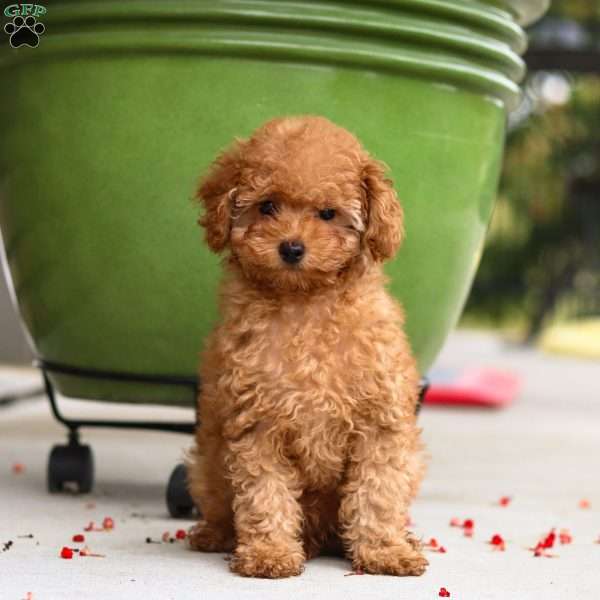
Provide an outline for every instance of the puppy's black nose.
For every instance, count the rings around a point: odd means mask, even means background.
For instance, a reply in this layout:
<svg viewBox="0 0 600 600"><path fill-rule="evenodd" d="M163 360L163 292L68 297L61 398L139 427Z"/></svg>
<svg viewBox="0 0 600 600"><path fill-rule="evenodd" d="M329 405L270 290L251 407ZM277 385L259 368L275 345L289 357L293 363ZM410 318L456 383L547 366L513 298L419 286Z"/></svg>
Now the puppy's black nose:
<svg viewBox="0 0 600 600"><path fill-rule="evenodd" d="M279 252L282 259L286 262L290 264L295 264L299 262L302 258L304 254L305 250L304 244L299 241L283 241L279 246Z"/></svg>

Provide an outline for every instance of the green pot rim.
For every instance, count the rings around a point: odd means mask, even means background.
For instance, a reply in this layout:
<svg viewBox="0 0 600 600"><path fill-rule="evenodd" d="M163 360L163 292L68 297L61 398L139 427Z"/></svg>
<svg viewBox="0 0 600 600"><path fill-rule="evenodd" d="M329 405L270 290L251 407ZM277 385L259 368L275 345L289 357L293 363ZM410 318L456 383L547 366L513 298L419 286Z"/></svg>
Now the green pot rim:
<svg viewBox="0 0 600 600"><path fill-rule="evenodd" d="M525 66L518 54L527 46L524 33L514 20L513 8L529 6L528 19L539 12L546 1L489 0L486 4L464 0L408 0L327 2L248 0L194 1L179 0L167 3L144 0L98 2L82 0L78 2L50 2L44 20L47 30L38 48L7 49L0 58L0 68L56 57L125 53L183 53L349 67L391 72L404 72L414 77L431 78L437 83L454 85L499 99L510 110L518 104L520 94L517 84L524 76Z"/></svg>
<svg viewBox="0 0 600 600"><path fill-rule="evenodd" d="M410 14L383 20L380 14L362 10L327 10L322 6L304 7L300 10L280 5L274 6L268 11L249 10L247 2L229 2L223 7L201 5L188 7L184 10L172 11L170 6L136 3L130 11L124 11L122 5L114 6L93 4L86 10L55 10L49 22L55 35L64 33L106 29L107 24L117 28L131 22L142 23L146 28L159 26L191 24L198 26L209 24L219 27L249 27L296 31L318 30L330 35L357 35L364 39L378 42L384 45L396 45L403 43L454 53L459 56L466 56L478 64L496 68L513 80L520 80L524 73L524 63L509 47L511 42L520 48L523 44L523 35L504 41L454 25L444 25L428 21Z"/></svg>
<svg viewBox="0 0 600 600"><path fill-rule="evenodd" d="M514 21L513 14L493 6L462 0L412 0L388 0L384 3L377 0L328 0L324 2L279 0L275 2L268 0L221 0L217 2L210 0L174 0L160 3L150 0L130 0L126 2L111 0L100 2L92 0L80 0L76 2L51 2L51 9L44 17L44 23L97 23L101 20L122 22L155 19L179 21L201 17L209 12L242 16L249 18L275 18L279 13L283 16L296 13L299 17L308 17L312 13L317 16L338 17L337 27L343 29L346 18L354 13L367 18L371 17L382 22L412 15L435 23L437 27L451 25L468 28L468 32L481 31L483 35L502 41L517 53L522 53L526 47L526 39L521 28Z"/></svg>
<svg viewBox="0 0 600 600"><path fill-rule="evenodd" d="M279 39L271 38L267 44L263 36L258 40L235 31L235 36L219 35L208 32L200 38L196 36L185 37L179 33L163 34L158 38L150 33L108 32L95 35L92 41L89 36L73 34L47 39L44 52L30 53L28 62L76 53L78 57L85 55L121 54L125 51L133 53L147 54L156 53L163 55L171 53L208 55L213 57L250 59L294 63L309 63L313 65L335 65L390 73L403 72L416 77L428 78L440 83L459 86L475 92L487 94L505 103L510 109L517 103L520 94L518 85L496 71L474 66L466 62L447 60L429 59L423 54L408 55L369 46L361 48L356 44L346 47L328 44L323 39L313 45L307 44L306 38L297 39L289 35Z"/></svg>

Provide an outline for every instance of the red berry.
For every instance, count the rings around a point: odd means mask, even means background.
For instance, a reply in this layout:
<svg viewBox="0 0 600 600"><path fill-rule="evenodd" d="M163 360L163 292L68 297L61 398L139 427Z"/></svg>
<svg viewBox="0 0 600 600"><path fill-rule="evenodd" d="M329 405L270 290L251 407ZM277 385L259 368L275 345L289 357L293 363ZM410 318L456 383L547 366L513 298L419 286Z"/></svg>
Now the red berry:
<svg viewBox="0 0 600 600"><path fill-rule="evenodd" d="M72 559L73 555L73 551L71 548L67 547L63 547L60 554L60 557L64 559Z"/></svg>
<svg viewBox="0 0 600 600"><path fill-rule="evenodd" d="M548 557L552 556L545 551L554 547L556 536L555 531L553 528L548 534L537 543L535 547L531 549L536 557L540 556L544 556Z"/></svg>
<svg viewBox="0 0 600 600"><path fill-rule="evenodd" d="M505 542L503 538L499 534L494 534L489 542L493 547L494 545L494 549L504 551L505 549Z"/></svg>
<svg viewBox="0 0 600 600"><path fill-rule="evenodd" d="M105 517L102 524L104 530L110 530L114 529L114 523L113 519L109 517Z"/></svg>
<svg viewBox="0 0 600 600"><path fill-rule="evenodd" d="M504 496L500 498L499 502L500 506L501 506L505 507L508 506L511 501L511 498L507 496Z"/></svg>
<svg viewBox="0 0 600 600"><path fill-rule="evenodd" d="M186 538L187 536L186 530L180 529L178 530L177 530L175 535L176 539L182 540Z"/></svg>
<svg viewBox="0 0 600 600"><path fill-rule="evenodd" d="M592 506L591 505L590 501L586 499L582 499L579 503L579 507L583 509L588 509Z"/></svg>
<svg viewBox="0 0 600 600"><path fill-rule="evenodd" d="M444 546L440 546L438 550L439 553L446 553L447 551Z"/></svg>
<svg viewBox="0 0 600 600"><path fill-rule="evenodd" d="M467 519L463 522L463 526L464 534L467 537L472 537L473 535L474 525L474 521L471 519Z"/></svg>
<svg viewBox="0 0 600 600"><path fill-rule="evenodd" d="M568 529L561 529L559 533L559 540L561 544L570 544L572 541L572 537Z"/></svg>
<svg viewBox="0 0 600 600"><path fill-rule="evenodd" d="M438 547L438 543L436 539L435 538L431 538L428 543L427 545L431 547L432 548L436 548Z"/></svg>
<svg viewBox="0 0 600 600"><path fill-rule="evenodd" d="M445 587L441 587L443 588L440 588L439 595L441 597L450 597L450 593Z"/></svg>
<svg viewBox="0 0 600 600"><path fill-rule="evenodd" d="M85 539L84 535L80 534L77 534L73 536L72 541L78 543L84 542L85 540Z"/></svg>
<svg viewBox="0 0 600 600"><path fill-rule="evenodd" d="M556 536L553 529L544 539L542 543L542 547L545 549L554 547Z"/></svg>

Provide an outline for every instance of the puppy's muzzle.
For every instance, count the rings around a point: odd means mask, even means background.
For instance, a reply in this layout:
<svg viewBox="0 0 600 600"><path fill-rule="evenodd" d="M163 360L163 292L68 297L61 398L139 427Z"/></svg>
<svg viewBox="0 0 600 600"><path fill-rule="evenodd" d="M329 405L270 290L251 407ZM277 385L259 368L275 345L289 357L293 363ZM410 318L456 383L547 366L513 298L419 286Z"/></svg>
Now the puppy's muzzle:
<svg viewBox="0 0 600 600"><path fill-rule="evenodd" d="M298 264L304 255L305 251L304 244L300 241L283 241L279 246L279 253L283 261L289 264Z"/></svg>

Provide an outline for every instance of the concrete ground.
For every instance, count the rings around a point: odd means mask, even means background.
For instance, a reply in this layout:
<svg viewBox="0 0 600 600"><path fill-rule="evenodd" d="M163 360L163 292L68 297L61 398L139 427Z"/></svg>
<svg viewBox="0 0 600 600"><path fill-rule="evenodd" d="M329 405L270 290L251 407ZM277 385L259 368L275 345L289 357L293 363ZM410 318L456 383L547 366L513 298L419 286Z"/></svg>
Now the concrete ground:
<svg viewBox="0 0 600 600"><path fill-rule="evenodd" d="M229 573L224 555L197 554L185 549L184 543L146 544L146 536L159 539L164 532L189 527L190 521L176 522L167 517L163 496L168 475L190 441L181 435L108 430L84 432L85 441L93 445L97 468L96 488L91 496L48 495L45 490L45 469L49 447L64 438L62 428L54 422L44 401L23 401L0 409L0 599L5 600L37 600L142 598L146 600L310 598L343 599L435 599L444 586L455 600L519 599L591 600L600 598L600 544L593 543L600 536L600 364L539 354L535 351L508 346L487 333L459 332L452 337L438 361L443 367L483 365L510 369L523 377L523 391L513 406L502 411L425 408L420 416L431 457L431 468L421 494L412 511L415 532L426 540L434 536L448 551L443 554L429 551L430 567L424 577L347 576L350 564L338 558L320 558L309 562L303 576L279 581L243 579ZM69 414L105 416L182 418L181 410L123 407L65 400L62 405ZM91 521L99 524L108 515L115 521L114 531L84 533L91 551L105 556L62 560L59 553ZM555 546L552 558L535 558L528 549L553 527L570 529L572 544ZM448 524L452 517L475 520L474 536L470 539ZM498 532L506 541L506 552L494 551L487 541ZM504 508L497 503L501 496L511 496L512 502ZM15 462L24 465L21 473L12 472ZM2 548L10 539L14 543L3 553ZM579 506L585 498L591 507Z"/></svg>

